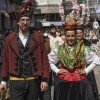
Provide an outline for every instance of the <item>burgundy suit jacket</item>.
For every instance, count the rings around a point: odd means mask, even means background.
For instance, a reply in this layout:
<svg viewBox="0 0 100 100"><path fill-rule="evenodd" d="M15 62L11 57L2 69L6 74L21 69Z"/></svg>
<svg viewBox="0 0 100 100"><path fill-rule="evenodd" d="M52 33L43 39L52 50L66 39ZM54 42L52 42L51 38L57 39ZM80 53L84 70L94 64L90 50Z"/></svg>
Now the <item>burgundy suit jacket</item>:
<svg viewBox="0 0 100 100"><path fill-rule="evenodd" d="M3 55L2 70L2 79L5 81L9 75L9 74L18 75L20 74L13 69L16 67L18 67L20 70L20 66L16 66L15 61L16 63L16 55L19 55L19 52L18 47L16 34L18 33L14 32L12 34L11 32L9 36L7 36L6 40L5 38L4 51ZM34 69L32 69L34 77L35 76L43 75L42 76L42 81L47 81L49 77L49 64L47 55L44 44L42 35L41 35L37 32L33 32L33 35L37 42L38 42L38 46L34 51L34 55L31 56L34 56L37 64L36 67L37 67L37 71L34 71ZM33 40L31 40L30 43L30 49L33 48L34 44L35 44ZM32 64L32 61L31 62Z"/></svg>

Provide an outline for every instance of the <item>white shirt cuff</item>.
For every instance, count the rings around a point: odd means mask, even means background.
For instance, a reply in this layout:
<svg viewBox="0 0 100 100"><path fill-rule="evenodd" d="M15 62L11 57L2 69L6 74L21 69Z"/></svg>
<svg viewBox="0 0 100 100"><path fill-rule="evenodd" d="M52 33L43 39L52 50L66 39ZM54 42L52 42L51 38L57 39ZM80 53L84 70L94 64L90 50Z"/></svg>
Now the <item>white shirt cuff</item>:
<svg viewBox="0 0 100 100"><path fill-rule="evenodd" d="M56 69L55 71L57 75L58 74L60 69Z"/></svg>
<svg viewBox="0 0 100 100"><path fill-rule="evenodd" d="M85 67L86 74L90 73L96 66L95 64L90 64L86 69Z"/></svg>
<svg viewBox="0 0 100 100"><path fill-rule="evenodd" d="M4 81L1 81L1 84L8 84Z"/></svg>

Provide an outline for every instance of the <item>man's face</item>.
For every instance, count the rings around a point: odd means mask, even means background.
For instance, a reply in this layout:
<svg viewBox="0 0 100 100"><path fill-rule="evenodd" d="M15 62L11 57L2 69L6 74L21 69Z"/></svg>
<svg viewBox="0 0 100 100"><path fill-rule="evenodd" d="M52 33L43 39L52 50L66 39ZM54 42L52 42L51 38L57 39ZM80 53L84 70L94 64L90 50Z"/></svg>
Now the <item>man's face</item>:
<svg viewBox="0 0 100 100"><path fill-rule="evenodd" d="M18 24L20 29L23 31L27 31L29 29L30 23L30 18L25 16L26 17L21 17L19 20Z"/></svg>
<svg viewBox="0 0 100 100"><path fill-rule="evenodd" d="M67 40L67 42L69 46L73 46L76 40L76 36L75 31L66 31L65 35Z"/></svg>
<svg viewBox="0 0 100 100"><path fill-rule="evenodd" d="M76 33L77 40L79 41L83 39L83 31L81 30L77 30Z"/></svg>
<svg viewBox="0 0 100 100"><path fill-rule="evenodd" d="M53 28L50 30L52 35L56 34L56 28Z"/></svg>

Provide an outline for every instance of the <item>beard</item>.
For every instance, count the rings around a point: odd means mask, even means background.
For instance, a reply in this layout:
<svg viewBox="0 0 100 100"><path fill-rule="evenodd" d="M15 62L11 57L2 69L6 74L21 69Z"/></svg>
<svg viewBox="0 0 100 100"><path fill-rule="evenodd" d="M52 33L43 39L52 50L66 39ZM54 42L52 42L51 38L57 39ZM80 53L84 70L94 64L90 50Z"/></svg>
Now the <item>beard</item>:
<svg viewBox="0 0 100 100"><path fill-rule="evenodd" d="M56 32L51 32L50 34L54 37L56 37L56 35L57 37Z"/></svg>

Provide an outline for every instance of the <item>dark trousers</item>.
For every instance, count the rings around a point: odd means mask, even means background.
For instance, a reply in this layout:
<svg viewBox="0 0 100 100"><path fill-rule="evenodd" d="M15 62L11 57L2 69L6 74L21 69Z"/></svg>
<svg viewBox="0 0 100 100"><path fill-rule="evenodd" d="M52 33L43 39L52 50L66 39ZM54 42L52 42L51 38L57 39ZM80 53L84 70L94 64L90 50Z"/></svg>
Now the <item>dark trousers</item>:
<svg viewBox="0 0 100 100"><path fill-rule="evenodd" d="M54 93L53 100L56 100L56 87L55 89L56 85L56 84L58 80L56 73L53 73L54 83Z"/></svg>
<svg viewBox="0 0 100 100"><path fill-rule="evenodd" d="M15 81L17 80L10 81L10 100L38 100L38 93L37 80L36 79L34 80L19 80Z"/></svg>

